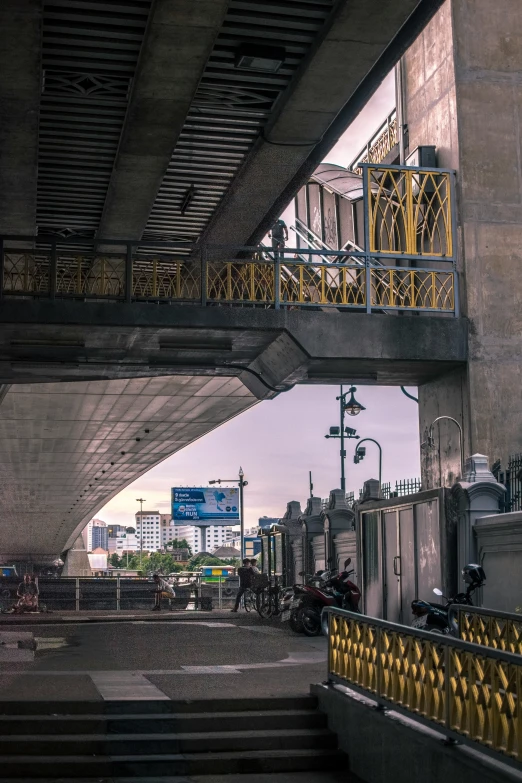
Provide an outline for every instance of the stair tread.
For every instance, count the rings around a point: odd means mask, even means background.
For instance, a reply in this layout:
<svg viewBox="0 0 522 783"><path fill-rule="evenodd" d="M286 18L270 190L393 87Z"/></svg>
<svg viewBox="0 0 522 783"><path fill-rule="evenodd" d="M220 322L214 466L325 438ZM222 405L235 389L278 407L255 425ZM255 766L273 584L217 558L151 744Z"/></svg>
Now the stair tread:
<svg viewBox="0 0 522 783"><path fill-rule="evenodd" d="M148 761L207 760L211 758L218 760L224 759L269 758L320 756L339 756L344 754L338 749L307 749L280 749L268 750L222 751L194 753L126 755L119 756L114 754L93 756L89 755L66 755L60 756L60 763L64 764L73 762L78 763L92 764L99 761L130 762L137 761L144 762ZM46 765L51 764L56 765L56 756L39 756L1 755L2 764L17 763L41 764Z"/></svg>
<svg viewBox="0 0 522 783"><path fill-rule="evenodd" d="M69 740L74 742L87 741L128 741L151 740L173 740L204 739L209 737L213 739L234 738L238 739L245 736L268 737L284 735L285 736L331 736L332 732L325 728L287 728L283 729L245 729L237 731L225 731L207 732L149 733L106 733L84 734L69 734L49 735L41 734L37 735L21 734L0 735L0 742L29 742L40 741L52 743L57 741L64 742Z"/></svg>
<svg viewBox="0 0 522 783"><path fill-rule="evenodd" d="M68 715L64 714L50 715L27 714L23 715L0 715L0 723L4 720L10 722L26 722L32 719L40 721L56 722L65 720L73 722L78 721L152 720L199 719L213 718L217 720L234 717L245 720L247 716L263 717L298 716L308 716L320 714L314 709L297 709L295 710L253 710L246 712L209 712L153 713L89 714L78 714Z"/></svg>

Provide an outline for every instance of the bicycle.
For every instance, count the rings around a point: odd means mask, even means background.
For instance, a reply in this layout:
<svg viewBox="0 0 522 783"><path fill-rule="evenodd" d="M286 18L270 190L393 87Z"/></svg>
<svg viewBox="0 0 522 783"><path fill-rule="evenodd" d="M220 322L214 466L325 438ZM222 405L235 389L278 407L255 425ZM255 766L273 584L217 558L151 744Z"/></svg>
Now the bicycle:
<svg viewBox="0 0 522 783"><path fill-rule="evenodd" d="M256 596L256 608L258 613L262 619L268 619L273 616L278 616L282 610L282 591L277 581L274 585L270 584L265 588L258 592Z"/></svg>
<svg viewBox="0 0 522 783"><path fill-rule="evenodd" d="M247 588L244 593L242 597L243 606L246 612L249 612L256 608L256 594L251 588Z"/></svg>

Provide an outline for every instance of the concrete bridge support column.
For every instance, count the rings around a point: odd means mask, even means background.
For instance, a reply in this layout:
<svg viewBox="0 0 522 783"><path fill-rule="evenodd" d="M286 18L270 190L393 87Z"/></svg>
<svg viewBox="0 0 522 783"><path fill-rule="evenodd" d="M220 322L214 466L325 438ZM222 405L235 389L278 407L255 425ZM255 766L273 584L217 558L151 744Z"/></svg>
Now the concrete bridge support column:
<svg viewBox="0 0 522 783"><path fill-rule="evenodd" d="M447 0L404 57L406 118L410 153L419 145L436 145L439 166L457 170L460 295L462 314L469 319L469 360L467 370L458 371L422 386L418 392L421 434L438 415L451 415L464 425L464 454L483 453L506 462L508 454L522 451L522 152L521 147L522 109L522 19L519 0ZM458 429L446 420L435 428L436 448L422 455L423 478L427 487L453 484L459 475Z"/></svg>

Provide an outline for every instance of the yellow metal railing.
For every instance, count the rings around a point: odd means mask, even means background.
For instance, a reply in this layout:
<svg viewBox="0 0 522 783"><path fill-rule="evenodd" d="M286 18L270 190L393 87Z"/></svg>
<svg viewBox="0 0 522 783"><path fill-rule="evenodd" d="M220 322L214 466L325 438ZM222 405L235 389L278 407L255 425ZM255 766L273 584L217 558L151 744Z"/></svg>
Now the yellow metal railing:
<svg viewBox="0 0 522 783"><path fill-rule="evenodd" d="M482 647L449 637L429 634L415 629L335 609L329 609L329 681L344 684L377 699L381 704L441 730L449 736L471 744L518 766L522 759L522 706L519 699L522 689L522 658L509 653Z"/></svg>
<svg viewBox="0 0 522 783"><path fill-rule="evenodd" d="M452 614L456 614L460 638L471 643L516 654L522 656L522 616L514 614L480 608L454 605L451 609Z"/></svg>
<svg viewBox="0 0 522 783"><path fill-rule="evenodd" d="M328 307L373 310L410 310L456 313L456 273L454 269L410 268L386 265L371 258L362 251L348 255L331 251L329 256L316 254L308 259L289 253L275 260L265 251L249 252L245 257L222 261L169 257L145 256L127 257L123 254L88 254L27 250L19 251L5 250L3 256L3 295L54 296L82 299L97 298L121 301L151 301L165 300L183 303L280 308Z"/></svg>
<svg viewBox="0 0 522 783"><path fill-rule="evenodd" d="M452 186L452 171L389 166L368 165L363 167L365 181L368 252L377 256L381 255L396 256L400 255L428 257L452 260L454 256Z"/></svg>

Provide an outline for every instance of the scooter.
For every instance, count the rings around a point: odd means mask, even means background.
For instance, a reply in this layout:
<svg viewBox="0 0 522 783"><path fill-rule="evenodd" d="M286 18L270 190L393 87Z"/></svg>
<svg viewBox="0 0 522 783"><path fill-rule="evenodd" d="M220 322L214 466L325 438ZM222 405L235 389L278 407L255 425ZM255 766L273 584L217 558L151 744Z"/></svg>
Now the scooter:
<svg viewBox="0 0 522 783"><path fill-rule="evenodd" d="M446 604L440 604L417 599L412 602L411 607L413 616L412 627L430 632L458 637L459 633L457 623L454 617L450 618L449 610L452 605L473 605L472 597L475 591L486 583L486 576L483 568L476 564L468 564L461 570L464 581L468 586L465 593L459 593L452 598L447 598L438 587L433 590L436 595L445 599Z"/></svg>
<svg viewBox="0 0 522 783"><path fill-rule="evenodd" d="M304 633L300 610L310 592L310 588L319 588L323 581L322 574L327 572L319 571L312 575L301 571L298 575L305 581L302 583L296 583L291 587L285 588L282 595L281 616L281 621L289 623L291 630L297 633Z"/></svg>
<svg viewBox="0 0 522 783"><path fill-rule="evenodd" d="M333 571L321 573L321 584L314 587L308 585L308 591L299 610L298 618L302 624L303 632L308 636L317 636L322 633L327 635L327 616L325 625L321 618L323 607L334 606L356 612L360 612L359 605L361 594L360 589L348 577L354 573L354 569L347 571L352 559L348 558L344 564L344 570L336 575Z"/></svg>

